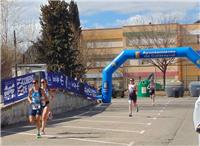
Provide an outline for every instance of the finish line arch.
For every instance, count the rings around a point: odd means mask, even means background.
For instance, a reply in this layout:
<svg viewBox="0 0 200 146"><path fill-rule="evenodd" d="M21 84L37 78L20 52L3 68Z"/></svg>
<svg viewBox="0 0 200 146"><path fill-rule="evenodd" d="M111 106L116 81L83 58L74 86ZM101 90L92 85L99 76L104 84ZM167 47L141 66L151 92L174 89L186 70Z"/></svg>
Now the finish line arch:
<svg viewBox="0 0 200 146"><path fill-rule="evenodd" d="M109 103L111 102L112 90L112 75L126 60L131 59L139 59L148 58L146 59L155 58L169 58L174 57L172 58L179 57L186 57L196 65L200 68L200 55L196 52L190 47L177 47L175 48L164 48L148 49L144 49L140 50L136 49L130 50L124 50L106 67L105 67L102 73L102 101L105 103Z"/></svg>

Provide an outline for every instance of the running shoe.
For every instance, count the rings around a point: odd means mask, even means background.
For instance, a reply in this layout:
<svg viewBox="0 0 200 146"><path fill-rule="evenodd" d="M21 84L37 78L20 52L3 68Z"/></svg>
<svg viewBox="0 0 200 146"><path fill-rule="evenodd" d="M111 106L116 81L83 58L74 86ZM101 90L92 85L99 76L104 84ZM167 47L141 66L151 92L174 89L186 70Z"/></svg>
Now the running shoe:
<svg viewBox="0 0 200 146"><path fill-rule="evenodd" d="M139 108L138 105L136 111L139 112Z"/></svg>
<svg viewBox="0 0 200 146"><path fill-rule="evenodd" d="M41 136L39 132L36 136L37 139L41 138Z"/></svg>
<svg viewBox="0 0 200 146"><path fill-rule="evenodd" d="M41 135L46 135L45 131L41 131Z"/></svg>

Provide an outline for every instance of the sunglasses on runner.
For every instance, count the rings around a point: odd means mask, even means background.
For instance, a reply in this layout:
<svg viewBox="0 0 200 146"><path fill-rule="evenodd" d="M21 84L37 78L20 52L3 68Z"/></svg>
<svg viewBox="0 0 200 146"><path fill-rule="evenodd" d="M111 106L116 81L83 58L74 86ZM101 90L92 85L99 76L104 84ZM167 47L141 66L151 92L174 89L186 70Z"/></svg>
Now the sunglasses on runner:
<svg viewBox="0 0 200 146"><path fill-rule="evenodd" d="M33 80L32 83L35 84L39 82L37 80Z"/></svg>
<svg viewBox="0 0 200 146"><path fill-rule="evenodd" d="M41 83L45 83L46 81L43 79L42 78Z"/></svg>

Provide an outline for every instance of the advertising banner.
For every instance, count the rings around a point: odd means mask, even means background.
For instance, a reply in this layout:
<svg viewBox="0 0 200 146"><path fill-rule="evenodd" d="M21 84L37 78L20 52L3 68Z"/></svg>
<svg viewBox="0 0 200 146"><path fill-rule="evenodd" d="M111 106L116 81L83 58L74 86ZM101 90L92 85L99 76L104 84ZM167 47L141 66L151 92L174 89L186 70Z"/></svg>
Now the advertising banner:
<svg viewBox="0 0 200 146"><path fill-rule="evenodd" d="M96 89L92 87L87 84L83 83L68 77L62 74L50 72L41 72L40 77L40 78L44 78L46 77L48 82L48 86L51 88L57 88L62 89L81 95L85 97L90 97L94 99L96 98L97 93ZM27 74L16 78L12 78L7 80L2 80L1 83L1 94L3 97L4 104L8 104L19 100L24 98L28 97L28 93L30 88L33 86L32 82L36 75L34 74L36 73L30 73L32 74Z"/></svg>

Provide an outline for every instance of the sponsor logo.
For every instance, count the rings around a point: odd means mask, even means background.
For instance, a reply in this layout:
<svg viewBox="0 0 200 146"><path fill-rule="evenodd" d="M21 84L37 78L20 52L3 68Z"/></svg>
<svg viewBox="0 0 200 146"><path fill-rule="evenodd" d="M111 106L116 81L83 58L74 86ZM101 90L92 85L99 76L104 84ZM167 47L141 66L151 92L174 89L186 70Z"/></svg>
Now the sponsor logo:
<svg viewBox="0 0 200 146"><path fill-rule="evenodd" d="M140 52L135 52L135 58L138 58L136 59L140 58Z"/></svg>
<svg viewBox="0 0 200 146"><path fill-rule="evenodd" d="M111 65L114 67L115 65L116 67L116 63L114 61Z"/></svg>
<svg viewBox="0 0 200 146"><path fill-rule="evenodd" d="M200 63L200 59L195 62L199 65Z"/></svg>

